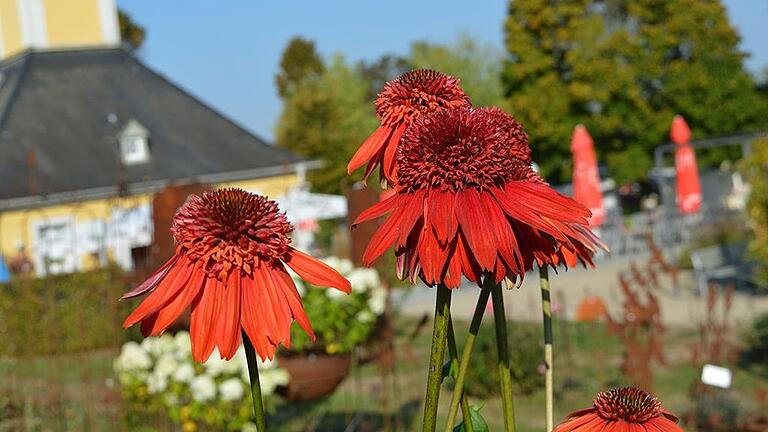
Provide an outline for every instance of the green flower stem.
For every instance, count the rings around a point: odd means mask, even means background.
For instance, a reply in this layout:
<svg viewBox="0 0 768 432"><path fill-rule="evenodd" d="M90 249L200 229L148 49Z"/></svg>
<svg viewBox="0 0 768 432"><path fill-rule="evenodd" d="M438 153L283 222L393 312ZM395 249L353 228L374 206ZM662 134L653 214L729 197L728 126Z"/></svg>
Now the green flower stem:
<svg viewBox="0 0 768 432"><path fill-rule="evenodd" d="M266 432L266 424L262 397L260 385L258 366L258 359L254 348L246 333L243 330L242 335L243 343L245 350L249 374L254 413L258 432Z"/></svg>
<svg viewBox="0 0 768 432"><path fill-rule="evenodd" d="M501 284L494 284L492 291L492 296L498 355L498 367L500 376L505 432L515 432L516 430L512 388L512 379L510 369L510 364L507 337L507 328L502 289Z"/></svg>
<svg viewBox="0 0 768 432"><path fill-rule="evenodd" d="M448 340L448 349L451 361L451 370L460 370L460 366L454 328L452 319L449 315ZM465 425L465 432L474 432L473 426L468 419L471 419L471 415L468 402L468 399L465 393L461 392L460 403ZM452 411L453 415L449 416L449 420L446 427L448 431L453 430L451 426L455 419L456 412ZM453 410L453 401L452 399L451 409ZM454 397L456 393L454 386Z"/></svg>
<svg viewBox="0 0 768 432"><path fill-rule="evenodd" d="M553 400L553 338L552 321L551 296L547 265L543 265L539 267L540 275L540 284L542 301L544 337L545 344L544 348L545 364L546 368L545 375L545 410L547 431L551 431L554 427Z"/></svg>
<svg viewBox="0 0 768 432"><path fill-rule="evenodd" d="M435 313L433 326L432 347L429 366L429 371L424 406L423 432L435 432L436 424L439 395L442 377L442 367L446 343L450 309L451 292L445 285L441 284L437 286Z"/></svg>
<svg viewBox="0 0 768 432"><path fill-rule="evenodd" d="M453 426L457 414L459 401L461 401L462 407L462 415L464 419L465 428L468 432L472 432L471 425L471 417L468 409L463 406L467 404L464 392L464 383L478 332L482 321L483 316L493 285L493 277L486 277L483 282L483 286L479 295L470 326L469 332L464 347L454 388L447 422L445 432L452 432ZM449 333L449 345L451 335Z"/></svg>

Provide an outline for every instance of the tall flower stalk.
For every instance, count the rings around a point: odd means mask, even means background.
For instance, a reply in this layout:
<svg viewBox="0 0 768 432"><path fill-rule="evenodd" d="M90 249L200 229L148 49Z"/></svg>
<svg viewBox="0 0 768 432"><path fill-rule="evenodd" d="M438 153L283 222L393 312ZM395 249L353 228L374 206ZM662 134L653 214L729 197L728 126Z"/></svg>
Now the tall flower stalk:
<svg viewBox="0 0 768 432"><path fill-rule="evenodd" d="M495 284L492 290L492 298L497 345L498 357L498 371L500 375L503 415L506 432L515 432L516 428L513 398L512 380L510 368L509 351L507 337L507 327L502 288L500 284Z"/></svg>
<svg viewBox="0 0 768 432"><path fill-rule="evenodd" d="M429 368L426 393L424 407L423 430L428 431L434 431L436 427L436 422L437 416L440 387L442 380L442 371L444 355L449 325L451 291L445 286L441 284L437 287L436 301L432 339L432 346L429 364Z"/></svg>
<svg viewBox="0 0 768 432"><path fill-rule="evenodd" d="M550 282L549 284L548 268L545 264L539 267L540 277L540 285L542 301L544 339L545 389L545 406L546 428L547 432L552 431L554 424L554 416L553 412L554 408L553 391L553 333Z"/></svg>
<svg viewBox="0 0 768 432"><path fill-rule="evenodd" d="M478 334L486 306L492 289L494 284L492 277L486 277L480 293L478 299L473 315L468 334L460 361L451 401L445 432L452 431L458 409L459 403L466 404L466 399L464 391L464 385L476 339ZM462 407L462 414L465 426L471 422L467 410Z"/></svg>

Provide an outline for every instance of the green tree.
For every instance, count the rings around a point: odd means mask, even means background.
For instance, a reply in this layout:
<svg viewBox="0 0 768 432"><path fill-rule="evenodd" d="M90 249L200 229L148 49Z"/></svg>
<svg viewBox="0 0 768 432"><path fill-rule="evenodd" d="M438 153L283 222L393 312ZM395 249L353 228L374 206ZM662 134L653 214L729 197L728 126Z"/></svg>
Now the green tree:
<svg viewBox="0 0 768 432"><path fill-rule="evenodd" d="M514 114L520 118L530 134L534 157L540 162L545 176L554 181L566 181L570 176L570 135L575 124L584 122L595 138L599 157L607 162L611 173L620 183L645 177L650 166L653 147L668 141L668 132L674 113L685 116L696 137L725 134L765 127L768 120L768 103L757 93L755 81L743 68L744 54L738 50L739 37L728 21L724 8L718 0L511 0L505 28L508 56L503 72L503 83ZM706 163L706 156L718 157L717 152L710 152L699 161Z"/></svg>
<svg viewBox="0 0 768 432"><path fill-rule="evenodd" d="M752 187L747 208L753 230L753 235L750 245L750 250L754 258L763 265L759 276L762 286L768 286L768 139L761 139L753 143L752 153L742 161L742 170Z"/></svg>
<svg viewBox="0 0 768 432"><path fill-rule="evenodd" d="M118 10L118 17L121 39L122 41L131 51L139 49L143 44L146 38L146 29L134 21L132 19L127 13L121 10Z"/></svg>
<svg viewBox="0 0 768 432"><path fill-rule="evenodd" d="M324 67L323 62L317 52L313 41L298 36L291 39L282 54L280 65L280 71L275 77L278 93L282 99L288 97L292 88L306 79L319 76L323 71Z"/></svg>
<svg viewBox="0 0 768 432"><path fill-rule="evenodd" d="M356 68L349 66L342 55L335 55L323 73L316 76L307 76L296 82L292 90L284 100L284 107L277 126L276 141L278 146L287 148L302 156L324 162L323 168L310 172L308 178L314 191L328 193L343 193L351 184L360 179L359 172L353 177L347 176L346 166L349 159L359 146L378 125L373 106L369 99L369 85Z"/></svg>

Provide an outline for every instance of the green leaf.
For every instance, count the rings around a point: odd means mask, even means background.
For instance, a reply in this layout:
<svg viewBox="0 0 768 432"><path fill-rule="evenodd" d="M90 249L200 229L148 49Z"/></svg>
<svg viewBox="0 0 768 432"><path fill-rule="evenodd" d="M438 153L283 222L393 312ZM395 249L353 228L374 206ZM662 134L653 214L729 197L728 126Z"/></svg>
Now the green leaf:
<svg viewBox="0 0 768 432"><path fill-rule="evenodd" d="M448 377L455 379L458 371L456 369L453 362L449 361L442 366L441 381L442 382Z"/></svg>
<svg viewBox="0 0 768 432"><path fill-rule="evenodd" d="M488 424L480 413L481 408L482 410L482 405L478 406L474 405L470 407L470 416L474 432L488 432L489 430ZM453 432L465 432L466 430L464 423L464 419L462 422L453 429Z"/></svg>

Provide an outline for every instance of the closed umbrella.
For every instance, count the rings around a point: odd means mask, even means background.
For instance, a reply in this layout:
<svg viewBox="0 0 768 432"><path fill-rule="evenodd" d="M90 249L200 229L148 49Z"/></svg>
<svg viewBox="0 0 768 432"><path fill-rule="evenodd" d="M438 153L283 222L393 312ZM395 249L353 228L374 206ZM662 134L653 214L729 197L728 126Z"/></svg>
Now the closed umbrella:
<svg viewBox="0 0 768 432"><path fill-rule="evenodd" d="M701 188L695 154L690 142L691 133L690 129L682 116L678 115L674 117L670 134L672 141L676 144L675 157L676 179L676 200L679 211L683 214L691 214L700 211L702 201Z"/></svg>
<svg viewBox="0 0 768 432"><path fill-rule="evenodd" d="M572 183L573 189L573 198L586 207L592 212L592 216L589 220L590 227L599 227L605 219L605 213L596 156L593 141L586 128L582 125L577 125L573 131L571 147L574 162Z"/></svg>

